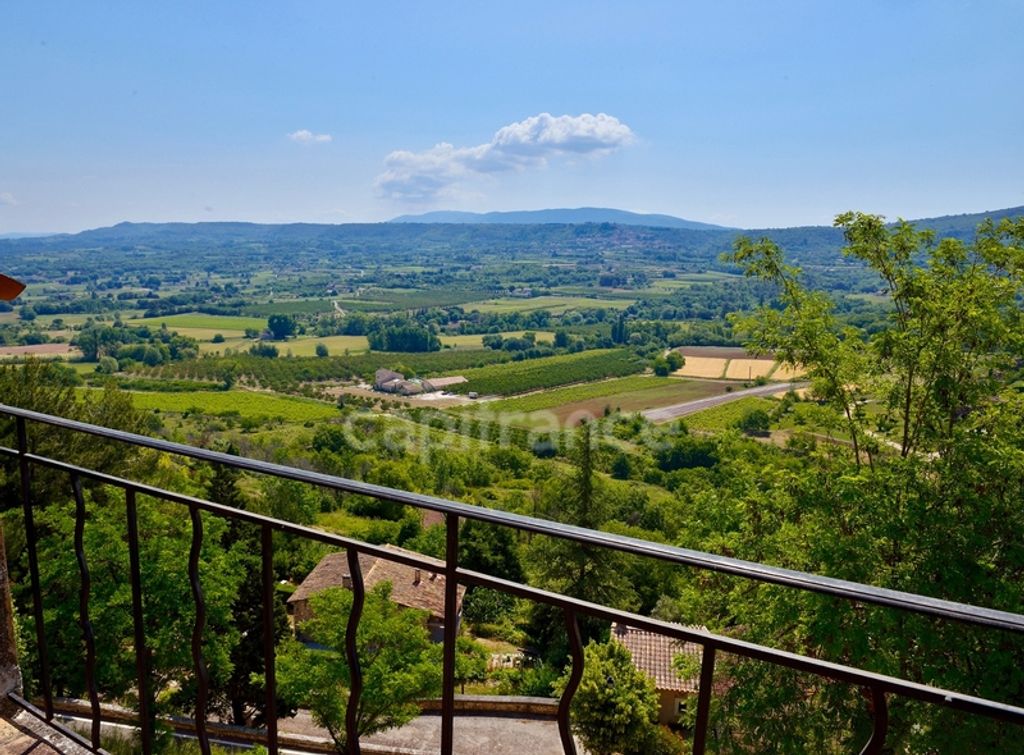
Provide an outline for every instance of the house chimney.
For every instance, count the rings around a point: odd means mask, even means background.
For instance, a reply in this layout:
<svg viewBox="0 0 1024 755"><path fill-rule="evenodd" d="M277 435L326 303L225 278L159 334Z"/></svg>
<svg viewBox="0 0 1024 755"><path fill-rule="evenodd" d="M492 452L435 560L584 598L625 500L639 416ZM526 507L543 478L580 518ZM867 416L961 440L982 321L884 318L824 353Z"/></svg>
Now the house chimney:
<svg viewBox="0 0 1024 755"><path fill-rule="evenodd" d="M415 571L414 580L413 584L416 585L420 584L421 578L421 573L420 569L416 568Z"/></svg>
<svg viewBox="0 0 1024 755"><path fill-rule="evenodd" d="M342 576L342 586L347 589L352 589L352 579L350 574L344 573Z"/></svg>

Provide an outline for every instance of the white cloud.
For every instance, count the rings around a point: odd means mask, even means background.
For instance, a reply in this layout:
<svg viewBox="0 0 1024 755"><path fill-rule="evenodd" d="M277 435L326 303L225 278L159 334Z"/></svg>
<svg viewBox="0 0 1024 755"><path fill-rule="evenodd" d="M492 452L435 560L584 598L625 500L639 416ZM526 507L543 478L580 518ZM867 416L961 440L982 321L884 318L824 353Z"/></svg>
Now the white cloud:
<svg viewBox="0 0 1024 755"><path fill-rule="evenodd" d="M316 134L307 129L301 129L288 134L288 138L293 141L298 143L305 144L328 143L332 141L333 137L329 134Z"/></svg>
<svg viewBox="0 0 1024 755"><path fill-rule="evenodd" d="M478 175L545 167L550 159L566 156L602 156L631 143L635 138L631 129L616 118L605 113L555 116L543 113L500 128L488 143L470 147L458 147L443 142L421 152L397 150L385 157L385 170L377 178L375 184L378 191L384 197L411 202L425 202L452 194L461 180Z"/></svg>
<svg viewBox="0 0 1024 755"><path fill-rule="evenodd" d="M0 206L11 206L11 207L19 205L19 203L12 193L8 192L0 192Z"/></svg>

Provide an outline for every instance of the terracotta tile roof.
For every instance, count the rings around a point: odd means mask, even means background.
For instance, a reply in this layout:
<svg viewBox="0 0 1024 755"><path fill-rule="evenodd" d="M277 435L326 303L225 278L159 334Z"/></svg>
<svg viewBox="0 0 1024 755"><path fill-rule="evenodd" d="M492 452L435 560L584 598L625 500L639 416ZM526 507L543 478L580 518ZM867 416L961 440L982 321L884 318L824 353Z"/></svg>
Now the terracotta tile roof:
<svg viewBox="0 0 1024 755"><path fill-rule="evenodd" d="M338 587L343 586L343 577L349 575L349 569L346 550L326 554L317 565L308 575L288 599L288 603L294 603L308 599L312 595L331 587ZM376 559L367 555L360 555L359 561L364 580Z"/></svg>
<svg viewBox="0 0 1024 755"><path fill-rule="evenodd" d="M392 587L391 599L399 605L428 611L432 617L444 619L444 605L445 578L442 573L444 562L387 544L386 549L415 556L436 565L436 571L415 568L386 559L361 554L359 560L365 587L369 589L384 582L390 582ZM342 551L326 555L299 586L289 599L288 603L297 603L327 588L343 586L343 577L349 574L346 552ZM461 609L462 602L466 589L462 584L457 587L457 611Z"/></svg>
<svg viewBox="0 0 1024 755"><path fill-rule="evenodd" d="M673 660L677 655L684 654L693 658L700 663L703 648L697 643L684 642L665 636L617 623L612 623L611 636L619 641L630 651L635 666L653 679L657 690L662 691L697 692L699 687L699 672L686 679L679 678L673 667ZM687 627L693 629L703 630L703 627Z"/></svg>

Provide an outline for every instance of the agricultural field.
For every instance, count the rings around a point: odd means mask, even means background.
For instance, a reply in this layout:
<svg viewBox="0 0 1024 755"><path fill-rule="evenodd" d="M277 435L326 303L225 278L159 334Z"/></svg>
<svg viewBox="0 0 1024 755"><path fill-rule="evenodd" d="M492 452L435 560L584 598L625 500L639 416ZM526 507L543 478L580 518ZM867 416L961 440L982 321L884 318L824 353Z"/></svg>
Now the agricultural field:
<svg viewBox="0 0 1024 755"><path fill-rule="evenodd" d="M450 387L450 391L462 393L476 392L482 395L498 395L507 396L576 383L585 383L606 378L617 377L638 373L645 368L627 349L602 349L515 362L460 372L468 382Z"/></svg>
<svg viewBox="0 0 1024 755"><path fill-rule="evenodd" d="M10 346L0 347L0 359L7 358L14 358L19 359L31 357L36 357L46 359L70 359L81 356L80 351L66 343L47 343L23 346Z"/></svg>
<svg viewBox="0 0 1024 755"><path fill-rule="evenodd" d="M771 378L776 381L786 381L805 377L806 374L804 369L798 366L796 368L780 364L771 375Z"/></svg>
<svg viewBox="0 0 1024 755"><path fill-rule="evenodd" d="M724 378L729 363L728 359L717 357L708 357L688 356L683 367L672 374L677 376L706 379L713 379Z"/></svg>
<svg viewBox="0 0 1024 755"><path fill-rule="evenodd" d="M673 374L677 376L704 379L725 379L743 381L751 381L760 378L782 381L797 379L803 376L803 370L785 367L770 358L754 358L743 349L736 347L684 347L677 349L684 356L687 363Z"/></svg>
<svg viewBox="0 0 1024 755"><path fill-rule="evenodd" d="M248 316L257 318L262 317L264 320L272 314L307 315L333 311L334 303L328 299L300 299L298 300L279 300L264 304L258 304L243 308L242 312Z"/></svg>
<svg viewBox="0 0 1024 755"><path fill-rule="evenodd" d="M215 343L210 340L200 341L198 345L200 355L215 354L224 354L229 350L239 351L248 350L255 341L242 337L230 337L219 343Z"/></svg>
<svg viewBox="0 0 1024 755"><path fill-rule="evenodd" d="M776 366L774 361L770 359L730 359L724 377L734 380L753 380L762 377L768 378L774 371Z"/></svg>
<svg viewBox="0 0 1024 755"><path fill-rule="evenodd" d="M525 312L540 310L547 310L553 313L561 313L571 309L586 309L605 308L624 309L634 303L635 299L603 299L575 296L538 296L527 298L507 297L467 303L463 305L466 311L477 311L484 314L494 313Z"/></svg>
<svg viewBox="0 0 1024 755"><path fill-rule="evenodd" d="M747 412L758 409L770 412L779 404L775 400L753 396L723 404L686 416L683 420L689 429L704 431L721 431L732 428Z"/></svg>
<svg viewBox="0 0 1024 755"><path fill-rule="evenodd" d="M38 315L35 322L48 331L55 320L60 320L65 325L71 327L78 327L90 320L113 322L115 312L101 315L76 313L76 314ZM118 313L124 321L129 322L128 318L142 314L142 310L123 310ZM11 322L17 318L16 313L3 313L12 315Z"/></svg>
<svg viewBox="0 0 1024 755"><path fill-rule="evenodd" d="M473 411L501 416L515 415L514 424L532 428L555 421L559 427L574 426L581 418L600 417L607 411L630 413L705 398L723 393L728 384L723 382L687 380L649 375L639 375L559 388L509 399L487 402L474 406Z"/></svg>
<svg viewBox="0 0 1024 755"><path fill-rule="evenodd" d="M409 374L423 377L462 374L465 370L512 361L512 353L487 349L449 349L435 352L408 353L371 352L346 356L333 354L325 358L312 357L270 358L258 357L243 353L224 357L203 358L190 361L171 363L152 368L136 367L131 374L143 377L162 379L184 379L218 381L229 371L239 378L261 387L281 392L295 391L302 383L335 382L353 379L370 379L378 368L401 369Z"/></svg>
<svg viewBox="0 0 1024 755"><path fill-rule="evenodd" d="M254 329L262 331L266 326L266 318L217 315L210 315L197 313L125 320L125 325L132 326L159 328L166 323L168 329L175 331L184 336L195 338L200 341L209 340L219 333L227 338L243 336L246 329Z"/></svg>
<svg viewBox="0 0 1024 755"><path fill-rule="evenodd" d="M244 419L270 418L295 423L325 420L339 416L337 408L327 403L306 399L233 389L229 391L210 391L166 392L153 393L147 392L131 392L132 401L136 408L143 411L155 411L181 413L197 410L202 413L214 416L237 415Z"/></svg>
<svg viewBox="0 0 1024 755"><path fill-rule="evenodd" d="M742 276L721 272L710 271L706 272L680 273L672 278L652 278L647 287L640 292L647 294L666 294L673 293L696 286L718 283L727 283L732 280L742 280Z"/></svg>
<svg viewBox="0 0 1024 755"><path fill-rule="evenodd" d="M289 352L295 357L310 357L316 355L316 345L321 344L327 347L329 355L341 355L347 351L351 353L364 352L370 348L366 336L337 335L325 337L302 337L282 342L274 342L282 356Z"/></svg>
<svg viewBox="0 0 1024 755"><path fill-rule="evenodd" d="M245 333L247 328L262 330L266 327L266 318L247 318L232 316L228 314L204 314L200 312L192 312L187 314L170 314L165 318L140 318L136 320L126 320L125 325L159 328L166 324L170 330L175 330L181 333L182 329L189 330L207 330L226 335L232 332Z"/></svg>
<svg viewBox="0 0 1024 755"><path fill-rule="evenodd" d="M444 335L440 336L441 343L445 346L449 346L453 348L483 348L482 340L485 334L468 334L466 335ZM550 331L530 331L535 333L537 343L551 343L554 337L554 333ZM511 331L498 333L504 338L518 338L523 336L527 331Z"/></svg>
<svg viewBox="0 0 1024 755"><path fill-rule="evenodd" d="M373 288L363 291L359 296L345 295L336 299L338 305L341 309L368 312L395 311L464 305L469 310L468 302L476 302L490 295L491 291L476 289L463 289L451 287L430 289L402 288Z"/></svg>

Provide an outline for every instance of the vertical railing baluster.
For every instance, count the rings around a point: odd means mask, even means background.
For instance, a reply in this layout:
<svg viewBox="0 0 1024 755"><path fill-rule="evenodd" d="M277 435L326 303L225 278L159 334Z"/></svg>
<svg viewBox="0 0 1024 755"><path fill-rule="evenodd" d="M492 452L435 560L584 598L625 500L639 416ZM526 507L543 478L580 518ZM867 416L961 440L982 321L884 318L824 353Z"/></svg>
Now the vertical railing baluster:
<svg viewBox="0 0 1024 755"><path fill-rule="evenodd" d="M86 514L85 502L80 477L76 474L71 474L71 481L75 502L75 519L74 548L80 576L79 607L79 622L86 651L85 682L91 709L91 741L94 750L100 748L100 710L96 680L96 663L95 638L92 624L89 617L89 602L91 590L91 580L84 549L84 529Z"/></svg>
<svg viewBox="0 0 1024 755"><path fill-rule="evenodd" d="M458 631L457 600L458 534L459 517L452 513L446 513L446 545L443 653L442 719L441 742L441 755L451 755L453 747L455 670L456 638Z"/></svg>
<svg viewBox="0 0 1024 755"><path fill-rule="evenodd" d="M209 686L209 674L202 654L202 636L206 621L206 608L198 570L203 534L202 521L198 507L194 503L189 505L192 527L192 540L188 565L188 571L196 612L195 624L193 628L191 648L197 683L197 691L195 721L196 734L200 745L202 755L210 755L210 746L206 726L206 720Z"/></svg>
<svg viewBox="0 0 1024 755"><path fill-rule="evenodd" d="M697 714L694 731L693 751L694 755L701 755L705 752L710 712L710 704L713 691L713 683L716 649L712 644L704 644L702 653L701 670L699 685Z"/></svg>
<svg viewBox="0 0 1024 755"><path fill-rule="evenodd" d="M575 755L576 749L570 726L570 712L572 700L583 676L584 658L581 635L576 614L568 607L564 607L564 619L572 661L569 679L559 701L557 716L557 722L563 750L566 755Z"/></svg>
<svg viewBox="0 0 1024 755"><path fill-rule="evenodd" d="M19 458L19 468L20 484L26 535L26 548L28 554L37 650L40 667L40 683L46 721L52 720L54 714L48 651L46 642L44 614L39 572L37 548L37 534L35 526L31 492L31 469L27 455L29 451L26 422L24 418L16 417L16 428Z"/></svg>
<svg viewBox="0 0 1024 755"><path fill-rule="evenodd" d="M871 711L873 723L872 735L862 750L860 755L877 755L881 753L887 735L889 719L887 702L885 692L877 687L871 687Z"/></svg>
<svg viewBox="0 0 1024 755"><path fill-rule="evenodd" d="M359 622L363 611L365 599L365 589L358 552L352 548L346 550L353 598L346 629L346 659L349 667L350 683L345 720L347 752L351 755L360 755L360 746L358 729L359 717L359 706L363 689L363 679L358 655L357 634Z"/></svg>
<svg viewBox="0 0 1024 755"><path fill-rule="evenodd" d="M141 580L136 492L130 488L126 488L125 493L131 588L136 669L139 703L139 718L141 747L144 755L151 755L153 751L154 721L151 699L149 657L146 645Z"/></svg>
<svg viewBox="0 0 1024 755"><path fill-rule="evenodd" d="M274 581L272 529L269 524L263 524L261 530L262 592L262 609L265 693L265 717L267 732L267 747L269 755L278 755L278 734L276 700L275 637L275 620L276 594Z"/></svg>

